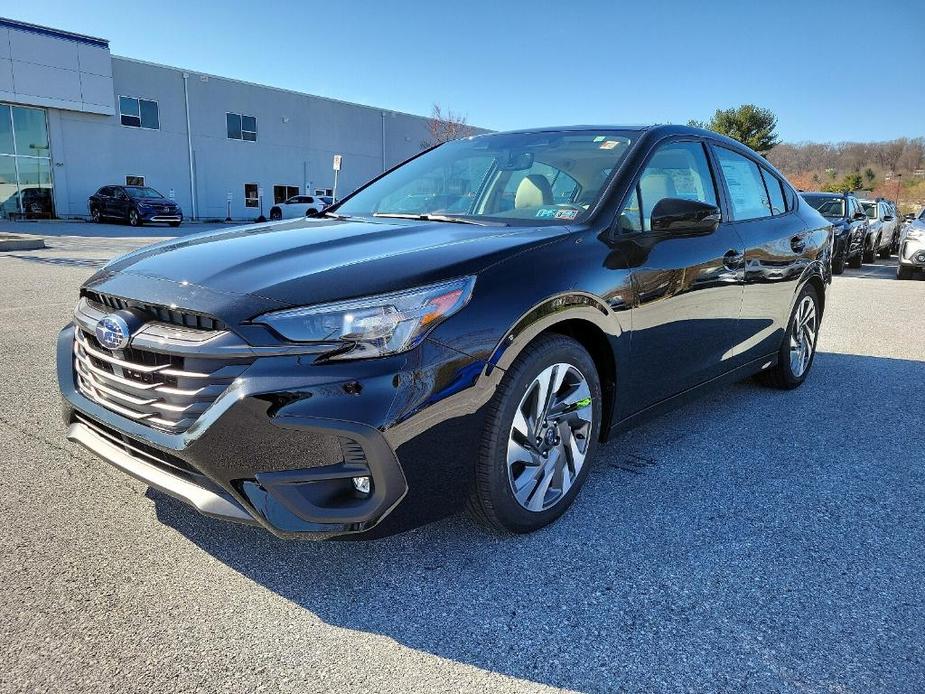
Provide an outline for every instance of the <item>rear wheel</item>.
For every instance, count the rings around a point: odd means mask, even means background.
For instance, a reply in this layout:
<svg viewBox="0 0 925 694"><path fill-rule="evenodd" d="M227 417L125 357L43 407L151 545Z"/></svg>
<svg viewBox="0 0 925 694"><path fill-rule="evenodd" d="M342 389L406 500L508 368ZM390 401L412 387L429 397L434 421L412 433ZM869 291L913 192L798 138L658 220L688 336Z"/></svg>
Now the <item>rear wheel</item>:
<svg viewBox="0 0 925 694"><path fill-rule="evenodd" d="M280 208L272 208L270 212L270 221L277 221L282 219L282 214Z"/></svg>
<svg viewBox="0 0 925 694"><path fill-rule="evenodd" d="M95 207L91 207L90 212L91 220L95 223L100 223L102 218L101 217L100 211L98 207L94 206Z"/></svg>
<svg viewBox="0 0 925 694"><path fill-rule="evenodd" d="M596 449L601 419L601 389L594 361L581 345L566 336L550 335L542 337L525 349L505 375L490 405L469 508L475 518L492 529L517 533L532 532L554 521L568 509L588 475L590 462Z"/></svg>
<svg viewBox="0 0 925 694"><path fill-rule="evenodd" d="M821 317L818 293L811 284L807 284L800 293L792 313L789 325L778 354L778 365L760 374L760 379L768 385L783 389L792 389L801 385L806 378L814 360L816 344Z"/></svg>

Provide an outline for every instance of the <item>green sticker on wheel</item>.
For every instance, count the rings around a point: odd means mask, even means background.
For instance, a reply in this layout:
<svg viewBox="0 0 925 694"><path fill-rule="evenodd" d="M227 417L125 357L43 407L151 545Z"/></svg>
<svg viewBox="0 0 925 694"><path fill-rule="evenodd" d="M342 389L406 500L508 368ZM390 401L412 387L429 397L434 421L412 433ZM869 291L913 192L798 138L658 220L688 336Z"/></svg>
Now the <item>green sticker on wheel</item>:
<svg viewBox="0 0 925 694"><path fill-rule="evenodd" d="M582 409L590 406L592 402L592 398L588 397L577 401L574 405L575 409Z"/></svg>

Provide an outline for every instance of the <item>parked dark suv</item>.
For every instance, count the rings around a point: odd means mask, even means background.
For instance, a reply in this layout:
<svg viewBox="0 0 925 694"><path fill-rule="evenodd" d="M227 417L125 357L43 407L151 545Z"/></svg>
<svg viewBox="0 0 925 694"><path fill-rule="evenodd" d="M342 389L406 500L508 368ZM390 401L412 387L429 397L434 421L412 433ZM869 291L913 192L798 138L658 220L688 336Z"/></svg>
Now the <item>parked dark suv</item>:
<svg viewBox="0 0 925 694"><path fill-rule="evenodd" d="M131 226L139 226L149 222L162 222L178 228L183 219L182 209L172 200L166 198L153 188L145 186L103 186L89 198L88 205L91 218L95 223L111 219L128 222Z"/></svg>
<svg viewBox="0 0 925 694"><path fill-rule="evenodd" d="M149 246L112 261L83 285L74 320L58 337L58 372L69 438L123 470L213 516L254 523L286 538L393 532L466 506L492 528L516 532L536 530L564 513L586 480L596 449L609 435L711 387L759 374L765 382L786 390L802 384L812 365L830 277L831 227L763 158L732 140L697 128L660 126L648 128L586 127L480 135L440 145L400 165L333 206L324 216L223 230ZM407 197L419 202L421 191L432 193L433 207L408 214ZM452 197L452 213L439 206Z"/></svg>
<svg viewBox="0 0 925 694"><path fill-rule="evenodd" d="M866 248L869 225L868 216L856 197L852 193L803 192L801 194L808 204L834 225L834 248L832 256L832 273L842 274L846 264L853 268L861 267Z"/></svg>

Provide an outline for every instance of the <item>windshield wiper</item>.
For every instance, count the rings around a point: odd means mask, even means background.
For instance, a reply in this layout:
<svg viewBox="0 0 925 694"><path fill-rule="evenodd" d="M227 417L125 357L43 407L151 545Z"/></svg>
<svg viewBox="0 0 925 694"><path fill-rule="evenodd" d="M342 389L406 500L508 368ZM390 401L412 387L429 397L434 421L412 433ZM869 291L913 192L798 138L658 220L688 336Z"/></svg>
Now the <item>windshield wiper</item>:
<svg viewBox="0 0 925 694"><path fill-rule="evenodd" d="M323 212L321 216L322 216L339 220L344 221L352 219L352 217L345 215L340 214L331 212Z"/></svg>
<svg viewBox="0 0 925 694"><path fill-rule="evenodd" d="M393 213L374 213L373 217L382 218L386 218L409 219L423 221L429 221L444 222L485 226L508 226L506 223L493 221L481 220L477 221L472 219L446 215Z"/></svg>

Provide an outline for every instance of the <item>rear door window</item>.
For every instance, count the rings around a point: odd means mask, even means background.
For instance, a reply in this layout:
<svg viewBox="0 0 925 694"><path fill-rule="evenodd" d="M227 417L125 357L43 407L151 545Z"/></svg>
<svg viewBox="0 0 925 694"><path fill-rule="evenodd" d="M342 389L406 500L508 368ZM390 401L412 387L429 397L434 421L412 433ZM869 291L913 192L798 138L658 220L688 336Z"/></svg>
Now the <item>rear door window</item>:
<svg viewBox="0 0 925 694"><path fill-rule="evenodd" d="M775 216L785 213L787 209L783 191L782 184L778 178L762 167L761 171L768 194L772 212Z"/></svg>
<svg viewBox="0 0 925 694"><path fill-rule="evenodd" d="M767 192L762 175L757 164L750 159L726 148L718 146L714 148L721 171L729 192L733 218L737 221L742 221L768 217L772 214Z"/></svg>

